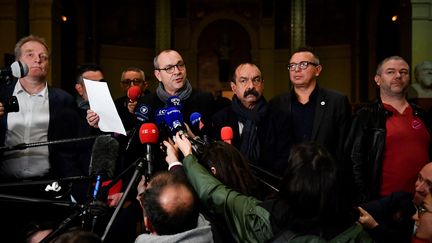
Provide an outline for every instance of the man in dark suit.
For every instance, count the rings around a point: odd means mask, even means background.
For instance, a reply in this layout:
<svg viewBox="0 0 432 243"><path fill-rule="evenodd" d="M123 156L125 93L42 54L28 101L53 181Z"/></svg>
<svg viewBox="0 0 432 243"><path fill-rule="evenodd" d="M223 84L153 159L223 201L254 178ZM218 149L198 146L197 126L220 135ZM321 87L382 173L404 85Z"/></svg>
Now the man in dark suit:
<svg viewBox="0 0 432 243"><path fill-rule="evenodd" d="M4 104L0 104L0 117L1 121L0 138L0 146L12 147L18 144L51 141L69 138L76 138L78 131L78 117L74 97L60 89L50 87L46 81L49 65L49 49L43 38L31 35L19 40L15 48L15 55L16 59L27 65L29 70L26 76L1 89L0 94L2 98L13 96L17 97L19 108L19 112L4 112ZM0 180L4 182L19 182L31 180L55 179L66 177L83 175L78 162L75 144L71 143L64 143L50 146L38 146L20 150L2 151L0 167ZM0 207L7 210L3 214L11 227L15 230L20 228L13 224L17 220L19 224L24 224L28 218L34 220L40 217L45 217L49 215L61 217L61 214L54 213L55 207L51 206L50 212L45 211L38 208L26 207L31 208L30 212L22 211L19 218L14 210L23 210L23 204L15 203L6 203L6 207ZM43 188L20 186L21 187L0 188L1 193L30 197L54 199L53 195L48 195ZM85 191L72 188L72 193L75 199L79 200L85 197ZM71 200L68 193L62 196L62 200ZM11 230L4 233L9 234L15 232ZM60 185L65 189L66 185ZM16 235L9 235L14 238Z"/></svg>
<svg viewBox="0 0 432 243"><path fill-rule="evenodd" d="M231 105L224 108L212 116L213 137L220 139L220 132L223 127L228 126L232 128L233 132L232 144L237 148L253 163L258 164L261 156L261 148L267 133L267 102L263 96L264 86L264 80L262 77L260 69L254 64L250 63L243 63L237 66L231 81L231 87L234 94Z"/></svg>
<svg viewBox="0 0 432 243"><path fill-rule="evenodd" d="M313 141L326 148L338 162L342 164L342 153L345 140L350 125L351 109L347 96L331 90L320 87L317 83L317 79L322 71L319 58L312 48L308 47L301 47L292 54L288 67L291 83L293 87L291 91L275 97L268 103L271 110L275 114L272 125L276 129L273 135L278 136L279 143L278 147L279 153L276 164L272 165L273 169L283 172L285 162L287 158L289 149L287 148L292 144L296 144L305 141Z"/></svg>

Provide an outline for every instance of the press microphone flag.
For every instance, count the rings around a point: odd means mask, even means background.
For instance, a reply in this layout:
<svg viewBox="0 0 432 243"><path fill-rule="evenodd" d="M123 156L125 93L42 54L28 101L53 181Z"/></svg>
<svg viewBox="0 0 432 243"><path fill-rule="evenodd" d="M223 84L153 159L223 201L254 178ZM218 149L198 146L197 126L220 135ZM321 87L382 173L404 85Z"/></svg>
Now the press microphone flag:
<svg viewBox="0 0 432 243"><path fill-rule="evenodd" d="M186 133L185 132L185 130L183 126L183 117L180 111L180 110L175 107L171 107L167 109L164 117L165 119L165 121L173 136L174 136L176 132L180 132L182 134Z"/></svg>

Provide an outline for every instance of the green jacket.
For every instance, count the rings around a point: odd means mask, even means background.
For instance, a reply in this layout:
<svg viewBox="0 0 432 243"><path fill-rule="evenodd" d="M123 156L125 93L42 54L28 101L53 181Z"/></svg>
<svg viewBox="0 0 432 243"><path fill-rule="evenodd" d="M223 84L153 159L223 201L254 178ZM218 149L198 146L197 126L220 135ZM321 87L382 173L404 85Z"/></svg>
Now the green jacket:
<svg viewBox="0 0 432 243"><path fill-rule="evenodd" d="M194 155L189 155L183 159L183 165L188 179L194 188L202 202L217 213L223 214L231 232L237 242L257 242L261 243L266 242L273 238L272 228L270 222L270 213L265 209L259 205L261 201L253 197L249 197L241 194L233 190L226 186L213 176L199 163ZM288 242L294 243L321 243L325 242L338 243L365 243L374 242L360 225L355 224L328 242L318 236L310 235L297 235Z"/></svg>
<svg viewBox="0 0 432 243"><path fill-rule="evenodd" d="M201 200L210 208L216 212L224 215L231 232L237 242L265 242L273 237L270 222L270 215L268 211L262 207L258 205L261 201L253 197L248 197L237 192L224 185L207 171L205 168L198 163L196 157L192 155L188 155L183 161L183 165L188 178Z"/></svg>

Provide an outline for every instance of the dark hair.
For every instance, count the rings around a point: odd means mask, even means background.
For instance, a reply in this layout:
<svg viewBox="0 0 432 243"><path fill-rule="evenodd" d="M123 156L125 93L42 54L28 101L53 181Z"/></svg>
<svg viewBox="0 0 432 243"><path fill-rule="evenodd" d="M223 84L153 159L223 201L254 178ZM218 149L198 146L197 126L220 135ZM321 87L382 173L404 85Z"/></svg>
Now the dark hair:
<svg viewBox="0 0 432 243"><path fill-rule="evenodd" d="M79 65L77 68L76 82L78 83L82 83L83 82L83 78L82 77L83 73L87 72L88 71L95 71L93 72L100 71L102 74L103 72L102 68L98 65L93 63L87 63L85 64Z"/></svg>
<svg viewBox="0 0 432 243"><path fill-rule="evenodd" d="M292 55L291 56L295 54L296 53L304 52L308 52L312 54L315 59L315 62L318 64L320 64L320 60L318 55L314 48L310 46L302 46L298 48L292 53Z"/></svg>
<svg viewBox="0 0 432 243"><path fill-rule="evenodd" d="M288 207L287 220L290 229L296 232L304 232L304 230L329 224L337 218L339 208L341 200L337 185L337 167L335 162L327 151L314 143L309 142L296 145L291 149L290 156L288 160L288 165L281 183L280 190L278 196Z"/></svg>
<svg viewBox="0 0 432 243"><path fill-rule="evenodd" d="M260 72L261 78L262 79L263 79L262 75L261 70L258 66L258 65L255 64L250 62L246 62L239 64L234 70L231 74L231 79L230 81L234 83L236 83L236 79L237 79L236 75L236 71L241 67L247 65L253 66L254 67Z"/></svg>
<svg viewBox="0 0 432 243"><path fill-rule="evenodd" d="M230 144L220 141L218 141L211 144L204 152L200 160L200 161L204 162L204 166L211 172L211 167L215 167L216 171L215 177L219 179L222 183L243 194L250 196L260 197L258 186L258 183L249 166L248 161L237 148Z"/></svg>
<svg viewBox="0 0 432 243"><path fill-rule="evenodd" d="M389 61L394 60L399 60L404 62L408 64L402 57L398 56L392 56L388 57L382 60L377 66L376 73L377 75L381 74L382 70L382 66Z"/></svg>
<svg viewBox="0 0 432 243"><path fill-rule="evenodd" d="M53 242L54 243L102 243L102 241L100 237L95 233L78 228L73 228L63 233L56 238Z"/></svg>
<svg viewBox="0 0 432 243"><path fill-rule="evenodd" d="M167 171L163 171L155 175L151 180L143 196L142 201L144 206L145 216L148 218L158 235L171 235L190 230L196 228L199 214L197 197L188 183L183 179ZM162 205L160 200L166 191L170 187L177 190L182 189L186 189L184 192L179 194L180 199L169 209L166 208ZM190 195L193 199L188 201Z"/></svg>

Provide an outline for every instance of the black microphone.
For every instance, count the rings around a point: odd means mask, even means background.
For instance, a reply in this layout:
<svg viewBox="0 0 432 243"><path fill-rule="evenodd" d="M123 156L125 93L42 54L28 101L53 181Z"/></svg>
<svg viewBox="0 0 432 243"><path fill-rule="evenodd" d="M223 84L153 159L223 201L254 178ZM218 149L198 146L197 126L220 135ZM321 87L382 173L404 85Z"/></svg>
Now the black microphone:
<svg viewBox="0 0 432 243"><path fill-rule="evenodd" d="M142 123L144 123L150 120L150 111L151 111L150 107L144 104L139 104L135 109L134 113L136 117L137 121L136 120L137 123L133 128L129 134L128 134L130 137L126 146L125 151L128 151L129 147L137 132Z"/></svg>
<svg viewBox="0 0 432 243"><path fill-rule="evenodd" d="M115 138L111 137L105 136L101 136L96 138L93 146L91 159L89 169L89 175L92 177L96 177L96 180L92 196L93 202L97 201L101 198L106 196L105 193L101 196L99 192L101 187L102 179L105 178L109 178L113 177L114 172L115 168L115 163L118 156L119 144ZM92 233L95 228L98 215L94 214L92 222Z"/></svg>

